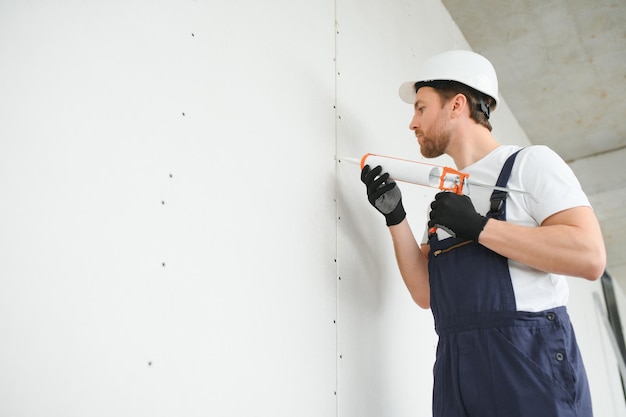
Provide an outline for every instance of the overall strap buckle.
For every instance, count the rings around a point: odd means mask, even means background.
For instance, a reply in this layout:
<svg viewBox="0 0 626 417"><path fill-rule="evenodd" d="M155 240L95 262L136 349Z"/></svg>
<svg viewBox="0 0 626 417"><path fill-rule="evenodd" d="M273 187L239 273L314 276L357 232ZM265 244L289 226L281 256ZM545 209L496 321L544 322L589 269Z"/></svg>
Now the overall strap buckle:
<svg viewBox="0 0 626 417"><path fill-rule="evenodd" d="M498 190L494 190L491 195L490 200L490 209L486 217L502 220L506 220L506 201L508 194L506 191ZM506 187L516 158L519 153L523 148L517 151L508 157L504 164L497 181L495 185L502 188Z"/></svg>
<svg viewBox="0 0 626 417"><path fill-rule="evenodd" d="M507 191L501 191L497 190L492 193L490 200L490 209L488 213L487 212L487 217L495 216L495 215L499 214L502 210L508 195Z"/></svg>

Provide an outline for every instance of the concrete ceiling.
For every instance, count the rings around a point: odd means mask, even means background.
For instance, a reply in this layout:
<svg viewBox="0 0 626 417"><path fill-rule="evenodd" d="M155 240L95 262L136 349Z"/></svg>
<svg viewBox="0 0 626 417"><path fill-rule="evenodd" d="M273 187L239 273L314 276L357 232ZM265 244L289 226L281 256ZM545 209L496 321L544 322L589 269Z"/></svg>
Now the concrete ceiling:
<svg viewBox="0 0 626 417"><path fill-rule="evenodd" d="M618 282L622 289L626 288L626 152L626 0L484 0L478 1L456 0L442 0L474 51L486 56L494 65L498 74L501 94L533 144L548 145L568 162L578 177L594 208L602 227L608 254L607 272Z"/></svg>

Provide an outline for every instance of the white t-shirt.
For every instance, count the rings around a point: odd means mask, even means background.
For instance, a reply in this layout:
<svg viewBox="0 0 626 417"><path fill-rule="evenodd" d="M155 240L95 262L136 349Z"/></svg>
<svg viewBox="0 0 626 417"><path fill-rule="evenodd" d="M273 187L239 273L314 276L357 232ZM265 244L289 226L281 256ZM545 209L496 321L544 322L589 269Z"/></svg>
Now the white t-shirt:
<svg viewBox="0 0 626 417"><path fill-rule="evenodd" d="M519 225L537 227L546 219L552 215L567 209L582 206L591 206L572 170L557 154L548 147L539 145L525 148L517 156L506 188L527 191L531 195L515 192L509 192L506 204L506 220ZM509 259L509 267L518 311L541 311L566 304L569 294L567 282L564 276L543 272ZM468 173L470 182L495 185L502 167L508 157L521 147L515 146L503 145L475 163L465 168L463 172ZM471 199L477 211L485 216L490 207L491 189L466 185L463 190ZM440 240L450 236L440 228L438 232Z"/></svg>

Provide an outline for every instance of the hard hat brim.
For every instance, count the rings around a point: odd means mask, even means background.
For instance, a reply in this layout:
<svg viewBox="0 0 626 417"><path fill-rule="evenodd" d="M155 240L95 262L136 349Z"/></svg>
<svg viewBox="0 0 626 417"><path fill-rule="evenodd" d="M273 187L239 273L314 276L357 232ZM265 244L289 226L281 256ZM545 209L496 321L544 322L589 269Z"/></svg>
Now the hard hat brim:
<svg viewBox="0 0 626 417"><path fill-rule="evenodd" d="M402 100L407 103L413 105L415 102L416 93L415 88L416 81L408 81L401 84L399 88L399 95Z"/></svg>

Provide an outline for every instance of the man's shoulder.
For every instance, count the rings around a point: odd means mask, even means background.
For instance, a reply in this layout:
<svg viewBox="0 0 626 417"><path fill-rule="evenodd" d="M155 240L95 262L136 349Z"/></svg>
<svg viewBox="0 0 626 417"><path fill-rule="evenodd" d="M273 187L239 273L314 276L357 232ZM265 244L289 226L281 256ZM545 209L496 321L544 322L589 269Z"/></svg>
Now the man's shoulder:
<svg viewBox="0 0 626 417"><path fill-rule="evenodd" d="M533 167L532 169L555 168L561 165L566 165L564 160L552 149L545 145L533 145L522 148L519 156L520 164L518 165L523 165Z"/></svg>

